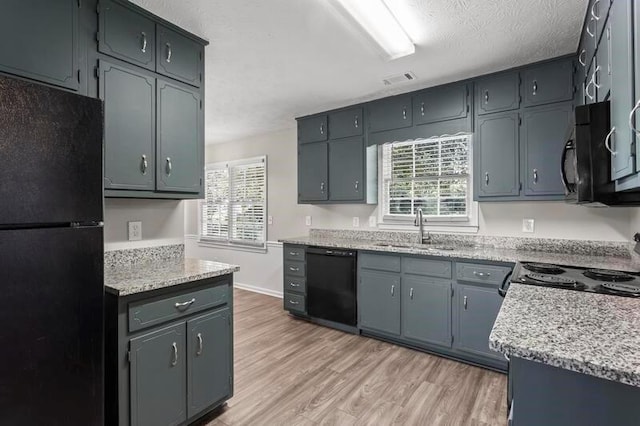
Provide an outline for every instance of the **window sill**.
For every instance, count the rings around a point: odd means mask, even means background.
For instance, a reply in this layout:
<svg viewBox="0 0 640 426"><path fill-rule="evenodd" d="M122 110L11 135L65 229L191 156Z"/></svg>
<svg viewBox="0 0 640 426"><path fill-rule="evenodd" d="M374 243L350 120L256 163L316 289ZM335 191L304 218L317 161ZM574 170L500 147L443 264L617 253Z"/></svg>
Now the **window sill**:
<svg viewBox="0 0 640 426"><path fill-rule="evenodd" d="M244 245L236 243L230 243L219 241L202 239L198 239L198 246L203 247L237 251L257 253L267 253L267 248L266 244L261 246L253 245Z"/></svg>

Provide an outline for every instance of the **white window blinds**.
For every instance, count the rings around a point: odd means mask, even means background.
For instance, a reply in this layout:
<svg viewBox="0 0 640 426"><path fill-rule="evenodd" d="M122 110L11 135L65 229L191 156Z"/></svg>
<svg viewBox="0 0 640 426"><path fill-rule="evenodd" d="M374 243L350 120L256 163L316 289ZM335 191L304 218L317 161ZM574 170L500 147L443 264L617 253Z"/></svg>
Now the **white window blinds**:
<svg viewBox="0 0 640 426"><path fill-rule="evenodd" d="M469 153L470 135L460 135L385 144L382 149L383 207L383 214L390 218L416 215L417 209L421 208L425 216L451 220L468 219L470 198L470 157Z"/></svg>
<svg viewBox="0 0 640 426"><path fill-rule="evenodd" d="M266 157L231 162L211 164L205 168L205 199L201 205L201 239L231 244L258 246L264 247L266 239L266 229L265 225L266 211Z"/></svg>

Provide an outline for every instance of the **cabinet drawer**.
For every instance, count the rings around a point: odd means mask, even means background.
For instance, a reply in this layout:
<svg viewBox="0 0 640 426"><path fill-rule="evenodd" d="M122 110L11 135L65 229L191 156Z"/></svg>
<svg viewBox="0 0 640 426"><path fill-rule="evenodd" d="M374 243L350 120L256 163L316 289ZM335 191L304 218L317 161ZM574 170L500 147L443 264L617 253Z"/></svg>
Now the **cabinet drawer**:
<svg viewBox="0 0 640 426"><path fill-rule="evenodd" d="M418 125L431 123L466 117L468 112L467 97L467 84L459 84L457 85L449 85L426 90L416 95L413 101L413 108L414 124Z"/></svg>
<svg viewBox="0 0 640 426"><path fill-rule="evenodd" d="M450 261L425 259L409 257L402 258L402 269L403 273L429 276L443 278L451 278L452 274L452 267Z"/></svg>
<svg viewBox="0 0 640 426"><path fill-rule="evenodd" d="M176 32L162 26L158 24L157 29L158 39L156 53L156 71L161 74L183 82L196 87L200 87L202 80L202 60L204 47L200 44Z"/></svg>
<svg viewBox="0 0 640 426"><path fill-rule="evenodd" d="M297 123L298 129L298 143L304 143L326 141L328 137L327 120L326 114L317 116L299 119Z"/></svg>
<svg viewBox="0 0 640 426"><path fill-rule="evenodd" d="M362 108L352 108L347 110L336 112L329 115L329 135L332 139L363 135L363 112Z"/></svg>
<svg viewBox="0 0 640 426"><path fill-rule="evenodd" d="M99 25L99 34L98 51L150 70L155 70L155 25L153 21L115 2L102 0L100 4Z"/></svg>
<svg viewBox="0 0 640 426"><path fill-rule="evenodd" d="M141 301L129 304L128 313L129 330L130 332L158 324L193 313L228 303L229 297L229 285L225 284L214 287L194 291L174 296Z"/></svg>
<svg viewBox="0 0 640 426"><path fill-rule="evenodd" d="M358 261L361 267L361 268L387 271L394 272L400 272L400 257L396 256L382 255L365 253L360 255Z"/></svg>
<svg viewBox="0 0 640 426"><path fill-rule="evenodd" d="M305 257L305 247L285 245L284 248L284 258L287 259L300 261L304 261Z"/></svg>
<svg viewBox="0 0 640 426"><path fill-rule="evenodd" d="M476 82L475 88L476 110L478 115L511 110L518 109L520 104L519 81L519 74L516 72L497 75L492 77L481 79Z"/></svg>
<svg viewBox="0 0 640 426"><path fill-rule="evenodd" d="M573 69L571 60L566 60L561 62L555 62L535 67L528 69L523 72L523 78L524 106L530 106L563 101L572 99L573 95L573 88L572 79Z"/></svg>
<svg viewBox="0 0 640 426"><path fill-rule="evenodd" d="M380 100L371 103L368 108L369 113L368 117L369 129L372 132L403 128L412 126L412 102L411 95L401 95Z"/></svg>
<svg viewBox="0 0 640 426"><path fill-rule="evenodd" d="M284 290L288 292L295 292L299 293L306 294L306 278L292 276L285 274L284 281Z"/></svg>
<svg viewBox="0 0 640 426"><path fill-rule="evenodd" d="M284 274L287 275L299 277L305 277L305 263L297 261L285 260L284 263Z"/></svg>
<svg viewBox="0 0 640 426"><path fill-rule="evenodd" d="M306 307L305 296L292 293L288 292L284 292L284 309L292 312L296 312L305 313L306 311Z"/></svg>
<svg viewBox="0 0 640 426"><path fill-rule="evenodd" d="M456 277L458 281L463 281L501 285L506 276L511 272L512 268L503 266L475 264L471 263L456 263Z"/></svg>

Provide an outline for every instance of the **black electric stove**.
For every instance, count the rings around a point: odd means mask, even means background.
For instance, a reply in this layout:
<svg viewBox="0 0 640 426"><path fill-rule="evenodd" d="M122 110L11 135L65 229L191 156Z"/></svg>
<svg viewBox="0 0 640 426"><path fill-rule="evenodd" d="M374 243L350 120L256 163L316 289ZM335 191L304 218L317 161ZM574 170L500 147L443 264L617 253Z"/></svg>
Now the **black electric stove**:
<svg viewBox="0 0 640 426"><path fill-rule="evenodd" d="M640 298L640 273L569 266L528 262L521 262L516 264L510 282L515 283L589 292L619 296Z"/></svg>

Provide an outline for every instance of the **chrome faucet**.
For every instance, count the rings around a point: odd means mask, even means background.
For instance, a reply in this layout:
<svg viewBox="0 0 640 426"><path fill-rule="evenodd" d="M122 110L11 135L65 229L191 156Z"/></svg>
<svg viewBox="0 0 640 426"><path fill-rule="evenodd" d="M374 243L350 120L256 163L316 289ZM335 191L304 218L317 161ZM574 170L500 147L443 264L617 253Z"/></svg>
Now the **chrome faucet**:
<svg viewBox="0 0 640 426"><path fill-rule="evenodd" d="M421 244L430 243L431 239L429 232L427 232L427 235L425 239L424 234L424 227L423 212L421 208L418 208L416 212L416 217L414 223L415 226L418 226L419 244Z"/></svg>

